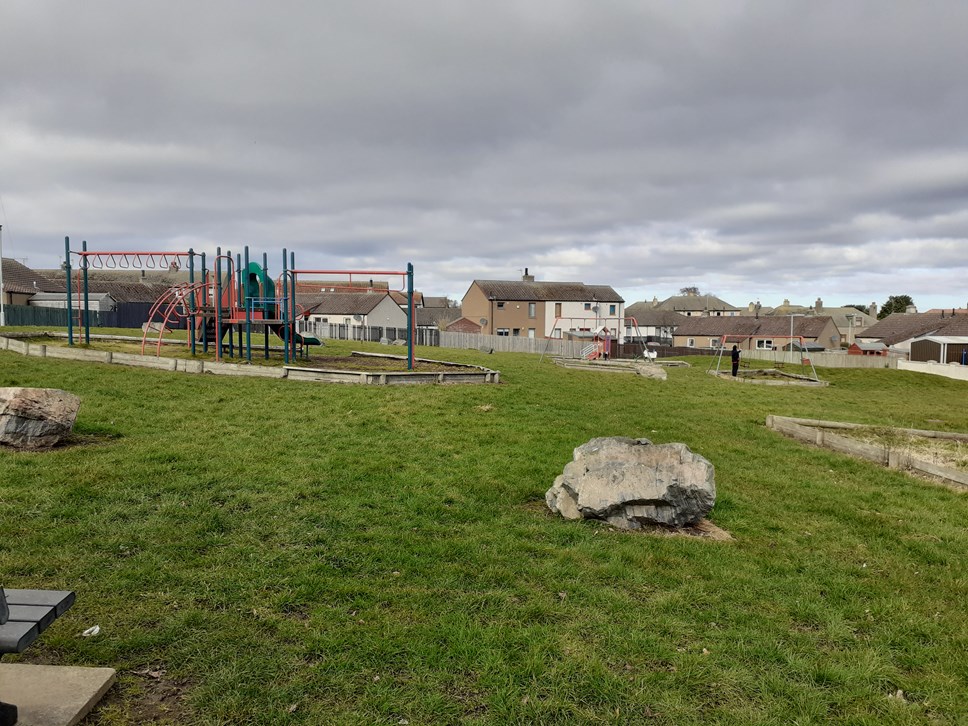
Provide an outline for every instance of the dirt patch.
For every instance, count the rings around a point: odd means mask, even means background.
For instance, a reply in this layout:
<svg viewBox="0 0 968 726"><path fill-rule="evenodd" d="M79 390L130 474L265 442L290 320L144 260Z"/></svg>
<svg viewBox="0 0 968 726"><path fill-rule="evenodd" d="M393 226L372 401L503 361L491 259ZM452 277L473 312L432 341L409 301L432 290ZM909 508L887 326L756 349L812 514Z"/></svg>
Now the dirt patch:
<svg viewBox="0 0 968 726"><path fill-rule="evenodd" d="M121 674L118 683L99 704L85 722L89 724L112 723L120 716L125 722L143 724L179 724L192 722L192 711L187 705L187 696L192 684L190 680L170 678L163 667L151 666Z"/></svg>
<svg viewBox="0 0 968 726"><path fill-rule="evenodd" d="M23 454L42 454L67 448L81 447L105 445L121 437L116 434L85 434L71 433L61 441L47 448L30 450L17 448L17 447L0 444L0 450L13 452Z"/></svg>
<svg viewBox="0 0 968 726"><path fill-rule="evenodd" d="M694 525L679 528L675 527L656 525L635 530L625 530L614 528L602 520L580 520L580 521L596 523L604 527L604 531L612 532L620 534L693 537L715 541L731 541L735 538L727 531L719 527L707 519L703 519ZM540 516L568 521L561 518L550 510L543 499L539 500L535 499L523 505L525 509Z"/></svg>

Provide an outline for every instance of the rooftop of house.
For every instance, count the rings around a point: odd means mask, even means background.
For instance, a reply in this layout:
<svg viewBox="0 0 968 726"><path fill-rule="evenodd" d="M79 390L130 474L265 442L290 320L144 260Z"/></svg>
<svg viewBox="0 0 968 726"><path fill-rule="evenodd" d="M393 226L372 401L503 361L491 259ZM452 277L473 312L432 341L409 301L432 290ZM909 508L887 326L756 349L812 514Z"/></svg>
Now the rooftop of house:
<svg viewBox="0 0 968 726"><path fill-rule="evenodd" d="M932 334L948 334L947 330L956 331L950 334L960 334L961 329L968 331L968 315L962 316L956 315L952 317L949 313L892 313L868 328L857 332L856 337L868 340L879 340L890 346L907 340Z"/></svg>
<svg viewBox="0 0 968 726"><path fill-rule="evenodd" d="M61 273L61 281L51 279L11 258L2 258L2 274L4 291L8 293L27 294L32 294L40 292L65 292L64 282L64 273Z"/></svg>
<svg viewBox="0 0 968 726"><path fill-rule="evenodd" d="M312 313L316 315L365 315L370 313L383 301L388 297L386 293L372 292L328 292L326 293L304 294L297 295L297 303L307 309L312 309Z"/></svg>
<svg viewBox="0 0 968 726"><path fill-rule="evenodd" d="M445 307L425 307L415 309L415 317L417 326L424 327L430 327L435 326L443 330L447 325L462 317L461 308Z"/></svg>
<svg viewBox="0 0 968 726"><path fill-rule="evenodd" d="M689 294L672 296L660 302L654 301L654 307L661 310L681 312L706 312L710 311L731 312L739 312L740 308L734 306L713 295L707 294Z"/></svg>
<svg viewBox="0 0 968 726"><path fill-rule="evenodd" d="M656 309L651 302L638 302L626 307L625 312L626 319L633 318L640 327L650 326L655 327L673 327L682 323L684 315L673 311Z"/></svg>
<svg viewBox="0 0 968 726"><path fill-rule="evenodd" d="M755 337L774 337L781 339L790 336L791 327L789 318L751 318L747 316L688 317L677 326L676 336L708 336L712 337L721 335ZM824 329L831 321L830 316L805 316L793 318L793 336L816 339L823 333Z"/></svg>
<svg viewBox="0 0 968 726"><path fill-rule="evenodd" d="M623 303L623 299L612 287L605 285L587 285L581 282L515 281L475 280L472 284L477 286L486 297L504 301L542 301Z"/></svg>

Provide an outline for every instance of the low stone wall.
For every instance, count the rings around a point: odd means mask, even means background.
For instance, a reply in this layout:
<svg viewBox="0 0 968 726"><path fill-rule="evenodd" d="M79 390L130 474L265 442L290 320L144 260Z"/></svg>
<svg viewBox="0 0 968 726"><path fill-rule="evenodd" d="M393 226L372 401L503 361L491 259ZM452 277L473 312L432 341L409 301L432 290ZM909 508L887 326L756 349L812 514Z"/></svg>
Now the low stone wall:
<svg viewBox="0 0 968 726"><path fill-rule="evenodd" d="M903 360L898 362L898 369L903 370L908 370L946 377L958 380L963 380L968 381L968 367L955 363L944 364L940 363L911 361Z"/></svg>
<svg viewBox="0 0 968 726"><path fill-rule="evenodd" d="M863 442L834 432L838 430L871 428L866 425L850 423L786 417L771 415L766 420L767 427L795 439L868 460L893 469L914 471L938 477L958 486L968 488L968 472L928 462L889 447ZM949 432L897 428L897 432L919 436L964 441L968 442L968 434Z"/></svg>
<svg viewBox="0 0 968 726"><path fill-rule="evenodd" d="M442 364L454 367L454 372L370 372L316 369L293 366L268 366L158 357L154 356L46 345L21 339L27 335L0 336L0 350L7 350L27 356L42 357L130 366L185 373L288 379L298 381L376 385L461 384L500 383L500 372L478 366L471 366L421 359L415 359L421 362ZM380 354L354 353L354 355L400 358ZM37 333L30 333L29 337L37 337Z"/></svg>

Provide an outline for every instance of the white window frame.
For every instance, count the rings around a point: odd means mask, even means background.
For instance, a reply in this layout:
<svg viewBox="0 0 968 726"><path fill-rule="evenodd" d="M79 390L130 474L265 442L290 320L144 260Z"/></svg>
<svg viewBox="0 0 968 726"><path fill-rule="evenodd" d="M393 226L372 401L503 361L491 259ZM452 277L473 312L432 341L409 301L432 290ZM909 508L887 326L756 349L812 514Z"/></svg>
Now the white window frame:
<svg viewBox="0 0 968 726"><path fill-rule="evenodd" d="M773 342L772 339L757 339L756 344L756 349L761 350L772 350L773 346Z"/></svg>

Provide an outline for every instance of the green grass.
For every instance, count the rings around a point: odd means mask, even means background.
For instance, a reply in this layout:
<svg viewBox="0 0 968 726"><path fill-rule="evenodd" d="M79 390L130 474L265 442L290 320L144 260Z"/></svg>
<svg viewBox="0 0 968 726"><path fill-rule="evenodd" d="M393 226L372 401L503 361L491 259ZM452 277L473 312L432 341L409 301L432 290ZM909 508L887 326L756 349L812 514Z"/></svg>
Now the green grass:
<svg viewBox="0 0 968 726"><path fill-rule="evenodd" d="M962 382L890 370L820 370L826 389L737 385L707 376L708 358L659 382L628 375L565 370L532 356L419 348L417 355L485 365L502 371L501 386L357 387L185 375L0 354L0 385L59 387L78 393L83 401L75 431L85 444L38 455L0 451L0 567L6 587L75 588L78 603L21 658L26 661L115 667L121 678L90 723L117 724L159 719L174 723L433 724L965 723L968 719L968 564L968 498L948 489L781 437L763 426L767 413L905 427L968 431L967 386ZM617 532L595 523L567 522L548 515L543 495L579 444L605 434L684 442L716 465L718 500L710 518L736 538L725 543ZM96 638L78 637L93 623L102 627Z"/></svg>

